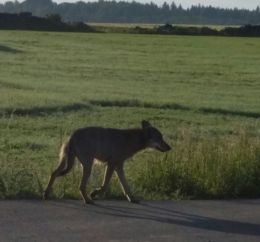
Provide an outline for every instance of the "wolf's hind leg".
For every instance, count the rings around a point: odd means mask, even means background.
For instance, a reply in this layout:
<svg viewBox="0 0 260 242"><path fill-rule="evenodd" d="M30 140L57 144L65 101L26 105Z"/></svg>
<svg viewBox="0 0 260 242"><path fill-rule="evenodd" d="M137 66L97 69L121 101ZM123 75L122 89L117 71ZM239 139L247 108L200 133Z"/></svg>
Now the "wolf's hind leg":
<svg viewBox="0 0 260 242"><path fill-rule="evenodd" d="M83 199L86 204L92 204L94 203L92 199L87 195L86 188L91 172L93 163L93 159L91 159L86 162L82 163L83 169L83 173L82 178L79 189Z"/></svg>
<svg viewBox="0 0 260 242"><path fill-rule="evenodd" d="M46 189L43 194L43 199L47 199L49 195L51 188L56 178L61 175L62 172L65 168L67 164L66 159L63 159L59 165L53 172L54 173L52 173L50 178Z"/></svg>
<svg viewBox="0 0 260 242"><path fill-rule="evenodd" d="M104 175L103 182L101 187L94 190L91 194L91 198L94 199L96 195L101 194L106 192L109 184L109 182L111 178L115 168L114 169L114 165L108 164L107 163L106 169Z"/></svg>

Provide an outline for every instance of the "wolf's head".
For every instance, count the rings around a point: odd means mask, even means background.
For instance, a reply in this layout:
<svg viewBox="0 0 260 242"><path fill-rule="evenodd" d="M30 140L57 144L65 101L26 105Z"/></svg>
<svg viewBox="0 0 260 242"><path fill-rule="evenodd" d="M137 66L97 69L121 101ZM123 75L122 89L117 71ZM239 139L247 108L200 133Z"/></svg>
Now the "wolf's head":
<svg viewBox="0 0 260 242"><path fill-rule="evenodd" d="M154 127L147 121L143 120L142 123L142 128L144 132L147 142L147 147L153 148L158 150L162 152L166 152L170 150L171 150L171 148L163 139L163 137L160 131Z"/></svg>

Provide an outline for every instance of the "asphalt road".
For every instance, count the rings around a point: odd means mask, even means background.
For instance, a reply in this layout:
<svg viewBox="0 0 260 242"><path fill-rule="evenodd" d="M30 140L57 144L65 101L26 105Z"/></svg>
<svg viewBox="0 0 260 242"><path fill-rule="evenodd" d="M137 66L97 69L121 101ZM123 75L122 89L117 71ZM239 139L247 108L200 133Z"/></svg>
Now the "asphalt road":
<svg viewBox="0 0 260 242"><path fill-rule="evenodd" d="M190 241L194 242L201 241L205 242L222 241L251 242L260 241L260 200L204 201L144 201L140 204L131 204L125 201L97 201L95 205L84 205L81 201L67 200L51 200L47 201L27 200L5 200L0 202L0 242L13 241L17 242L24 241L67 241L71 242L78 241L109 241L113 242L122 241L140 241L144 242L149 241Z"/></svg>

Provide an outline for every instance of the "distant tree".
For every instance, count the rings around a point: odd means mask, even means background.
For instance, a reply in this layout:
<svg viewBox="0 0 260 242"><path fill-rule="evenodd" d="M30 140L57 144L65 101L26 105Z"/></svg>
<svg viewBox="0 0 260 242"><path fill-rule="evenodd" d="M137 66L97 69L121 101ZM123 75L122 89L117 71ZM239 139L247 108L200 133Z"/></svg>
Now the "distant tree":
<svg viewBox="0 0 260 242"><path fill-rule="evenodd" d="M10 1L9 1L5 3L4 6L4 11L6 12L10 12L11 13L15 11L15 6L14 2Z"/></svg>
<svg viewBox="0 0 260 242"><path fill-rule="evenodd" d="M181 4L179 4L178 9L178 10L183 11L183 8Z"/></svg>
<svg viewBox="0 0 260 242"><path fill-rule="evenodd" d="M176 10L177 8L177 6L174 1L171 3L171 7L170 7L172 11Z"/></svg>
<svg viewBox="0 0 260 242"><path fill-rule="evenodd" d="M168 3L166 2L164 2L162 6L162 10L165 12L169 12L170 11L170 7Z"/></svg>

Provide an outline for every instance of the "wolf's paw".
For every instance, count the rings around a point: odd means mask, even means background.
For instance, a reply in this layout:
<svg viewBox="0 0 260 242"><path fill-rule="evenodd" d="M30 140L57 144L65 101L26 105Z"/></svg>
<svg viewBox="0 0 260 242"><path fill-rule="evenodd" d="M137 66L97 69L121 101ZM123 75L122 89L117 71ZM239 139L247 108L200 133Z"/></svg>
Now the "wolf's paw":
<svg viewBox="0 0 260 242"><path fill-rule="evenodd" d="M94 202L91 198L87 197L88 198L84 198L84 203L87 204L93 205L94 203Z"/></svg>
<svg viewBox="0 0 260 242"><path fill-rule="evenodd" d="M49 196L49 192L45 191L44 191L42 195L42 200L47 200Z"/></svg>
<svg viewBox="0 0 260 242"><path fill-rule="evenodd" d="M94 190L90 193L91 200L92 198L94 200L95 199L97 195L103 194L103 192L102 188L98 188Z"/></svg>
<svg viewBox="0 0 260 242"><path fill-rule="evenodd" d="M136 197L131 196L131 197L128 195L126 196L128 201L132 203L138 203L136 204L140 203L141 199L142 198Z"/></svg>
<svg viewBox="0 0 260 242"><path fill-rule="evenodd" d="M92 199L96 199L95 198L99 192L99 191L100 190L96 189L90 193L91 200Z"/></svg>

